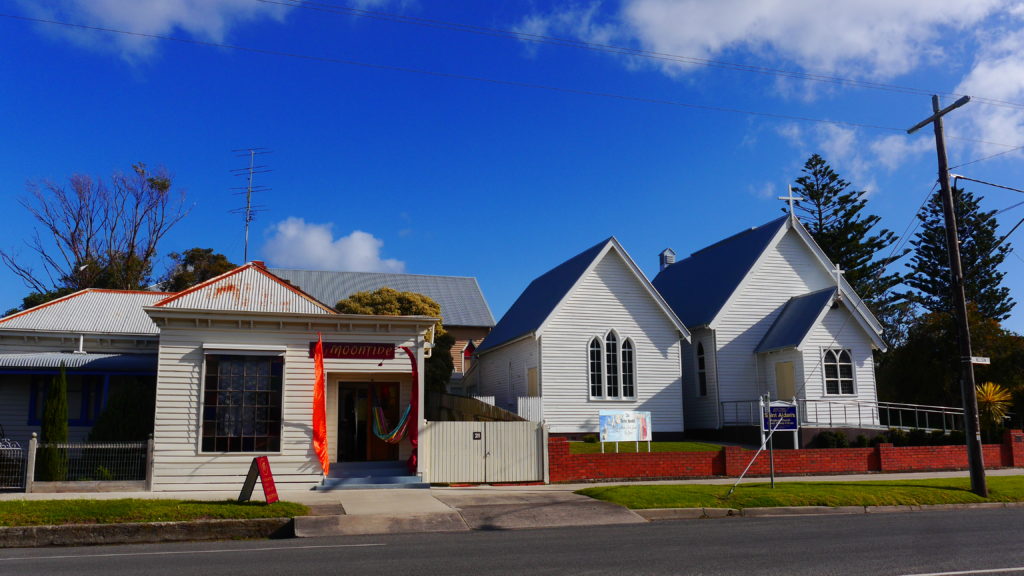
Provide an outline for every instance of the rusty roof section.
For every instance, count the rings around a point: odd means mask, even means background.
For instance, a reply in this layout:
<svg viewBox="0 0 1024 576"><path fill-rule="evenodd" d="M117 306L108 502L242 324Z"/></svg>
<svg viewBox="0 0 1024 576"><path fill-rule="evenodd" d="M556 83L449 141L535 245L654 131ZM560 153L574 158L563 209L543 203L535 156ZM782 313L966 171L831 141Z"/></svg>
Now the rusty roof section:
<svg viewBox="0 0 1024 576"><path fill-rule="evenodd" d="M334 310L268 271L262 262L251 262L157 302L154 307L251 312L299 313L308 314L337 314Z"/></svg>

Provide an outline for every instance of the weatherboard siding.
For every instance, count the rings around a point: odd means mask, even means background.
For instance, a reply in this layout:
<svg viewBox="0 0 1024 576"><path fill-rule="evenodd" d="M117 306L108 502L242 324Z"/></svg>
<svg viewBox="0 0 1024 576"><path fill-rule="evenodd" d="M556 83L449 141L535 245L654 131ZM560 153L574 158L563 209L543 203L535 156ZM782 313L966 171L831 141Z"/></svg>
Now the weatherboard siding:
<svg viewBox="0 0 1024 576"><path fill-rule="evenodd" d="M286 330L264 332L221 328L201 331L188 323L164 327L161 338L154 437L155 445L153 482L155 491L238 489L254 456L268 455L277 484L311 486L320 480L320 469L311 447L312 395L314 364L308 353L309 345L316 337L311 332ZM266 350L267 355L284 354L284 381L282 401L281 451L268 453L201 453L199 446L201 404L203 380L204 343L210 351L218 346L244 346L253 351L284 346L285 350ZM394 381L394 375L409 372L411 363L400 350L394 358L377 367L378 360L325 360L325 370L328 374L345 372L379 376ZM337 335L324 334L324 340L368 341L367 336ZM408 387L403 386L402 401L408 402Z"/></svg>
<svg viewBox="0 0 1024 576"><path fill-rule="evenodd" d="M496 406L515 413L518 409L517 396L526 396L526 373L529 368L538 366L538 343L533 337L529 337L495 349L480 358L474 372L479 382L478 395L494 397Z"/></svg>
<svg viewBox="0 0 1024 576"><path fill-rule="evenodd" d="M835 404L818 404L818 419L830 418L831 422L849 424L878 424L877 409L872 406L861 406L859 410L843 406L842 402L853 400L870 403L877 402L876 385L873 364L872 342L846 308L841 306L829 310L821 323L813 328L803 347L803 371L806 376L804 397L811 400L819 399L835 401ZM829 348L850 350L854 366L854 395L829 395L825 393L822 359L824 351Z"/></svg>
<svg viewBox="0 0 1024 576"><path fill-rule="evenodd" d="M692 330L690 342L683 342L682 347L683 405L687 429L712 429L718 427L717 374L715 358L714 333L706 327ZM703 343L704 348L707 383L707 393L704 397L699 394L699 382L697 374L697 342Z"/></svg>
<svg viewBox="0 0 1024 576"><path fill-rule="evenodd" d="M741 284L739 293L723 312L722 317L716 321L720 394L720 402L753 401L768 388L768 380L753 352L777 317L782 307L792 297L825 288L835 282L794 230L790 229L777 244L768 248L754 268L745 284Z"/></svg>
<svg viewBox="0 0 1024 576"><path fill-rule="evenodd" d="M540 378L545 418L554 433L598 432L598 411L604 409L622 409L651 411L653 432L678 432L683 430L679 335L675 326L618 254L611 250L579 284L548 320L541 337L542 368ZM633 400L599 400L589 398L588 345L593 337L603 337L611 328L617 332L621 343L627 337L634 342L637 398Z"/></svg>

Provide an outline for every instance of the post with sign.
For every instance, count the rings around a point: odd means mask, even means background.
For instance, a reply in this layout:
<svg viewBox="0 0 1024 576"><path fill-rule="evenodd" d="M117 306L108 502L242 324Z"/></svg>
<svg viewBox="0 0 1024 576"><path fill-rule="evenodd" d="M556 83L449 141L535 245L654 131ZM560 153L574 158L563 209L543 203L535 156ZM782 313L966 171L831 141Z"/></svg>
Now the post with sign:
<svg viewBox="0 0 1024 576"><path fill-rule="evenodd" d="M773 435L778 431L792 431L794 436L794 447L799 448L797 406L793 403L778 401L770 401L767 396L761 398L762 414L762 433L768 431L768 444L770 464L771 484L773 488L775 479L774 466Z"/></svg>
<svg viewBox="0 0 1024 576"><path fill-rule="evenodd" d="M639 453L639 442L646 441L649 453L652 433L651 418L650 412L643 412L623 410L599 410L599 419L600 442L602 443L602 454L604 450L604 442L616 442L616 452L618 452L618 443L632 441L636 443L636 449Z"/></svg>

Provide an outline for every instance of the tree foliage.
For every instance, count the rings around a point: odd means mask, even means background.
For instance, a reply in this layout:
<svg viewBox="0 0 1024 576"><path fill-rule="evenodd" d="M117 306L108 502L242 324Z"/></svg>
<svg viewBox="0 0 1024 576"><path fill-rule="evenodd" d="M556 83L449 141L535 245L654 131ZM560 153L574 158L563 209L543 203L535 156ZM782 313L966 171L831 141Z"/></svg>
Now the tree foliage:
<svg viewBox="0 0 1024 576"><path fill-rule="evenodd" d="M889 254L884 253L898 240L894 233L884 228L878 229L880 216L865 213L867 202L866 191L851 189L850 183L840 177L820 155L814 154L806 162L793 190L804 198L796 204L797 216L832 262L840 266L845 272L845 279L887 327L887 337L898 337L898 322L897 297L891 290L901 282L900 274L887 271L889 265L905 255L906 251Z"/></svg>
<svg viewBox="0 0 1024 576"><path fill-rule="evenodd" d="M959 383L960 365L955 326L949 313L937 312L923 315L909 331L906 343L883 356L877 371L879 400L944 406L961 406L962 399ZM1024 392L1024 337L1003 329L999 323L980 314L975 306L971 305L968 312L974 355L990 357L991 364L975 366L976 381L989 381L998 383L1019 398Z"/></svg>
<svg viewBox="0 0 1024 576"><path fill-rule="evenodd" d="M59 375L53 379L47 391L41 427L41 440L45 445L39 452L36 478L43 481L62 481L67 479L68 464L66 450L51 445L57 443L66 443L68 439L68 414L67 377L65 368L62 363Z"/></svg>
<svg viewBox="0 0 1024 576"><path fill-rule="evenodd" d="M115 172L109 185L102 180L79 174L71 175L66 187L52 182L30 183L27 196L18 200L39 226L27 245L43 265L41 270L35 269L13 251L0 251L0 260L20 278L32 292L42 297L64 290L73 291L91 287L123 289L141 289L150 283L158 242L187 214L183 194L172 192L172 177L163 168L154 171L137 162L128 173Z"/></svg>
<svg viewBox="0 0 1024 576"><path fill-rule="evenodd" d="M89 433L88 440L92 442L135 442L147 440L154 431L156 383L152 378L132 377L110 387L110 394L105 409L101 412Z"/></svg>
<svg viewBox="0 0 1024 576"><path fill-rule="evenodd" d="M439 319L435 327L434 349L425 364L425 388L431 392L443 392L450 380L453 369L453 363L450 350L455 340L443 330L440 306L430 297L418 293L397 291L388 287L383 287L377 290L352 294L349 298L339 301L335 307L341 313L370 315L429 316Z"/></svg>
<svg viewBox="0 0 1024 576"><path fill-rule="evenodd" d="M954 189L955 209L960 246L964 288L966 300L974 305L983 317L998 321L1006 320L1015 305L1008 288L1001 285L1004 275L998 268L1011 249L1010 244L999 240L995 211L984 212L980 208L981 197L976 197L969 191ZM908 296L929 312L945 313L951 310L951 280L941 196L937 192L919 213L920 228L911 242L915 250L910 263L911 272L905 278L905 283L917 291Z"/></svg>
<svg viewBox="0 0 1024 576"><path fill-rule="evenodd" d="M225 255L214 252L212 248L203 248L195 247L180 253L172 252L169 256L171 263L160 283L162 291L178 292L232 270L237 266L229 261Z"/></svg>

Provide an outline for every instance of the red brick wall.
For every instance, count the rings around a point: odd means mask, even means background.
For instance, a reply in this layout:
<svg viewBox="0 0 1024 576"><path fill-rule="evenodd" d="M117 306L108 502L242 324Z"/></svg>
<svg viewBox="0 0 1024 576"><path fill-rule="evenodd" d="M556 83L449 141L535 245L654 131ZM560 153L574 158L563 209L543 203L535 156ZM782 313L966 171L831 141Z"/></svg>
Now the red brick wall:
<svg viewBox="0 0 1024 576"><path fill-rule="evenodd" d="M553 436L549 440L549 470L551 483L614 479L660 479L723 476L739 477L749 462L755 451L729 446L718 452L666 453L617 453L570 455L568 440ZM960 446L910 447L894 447L889 443L869 448L774 450L775 474L784 475L845 474L850 473L943 470L967 469L966 447ZM983 453L986 467L1024 467L1024 431L1008 431L1002 444L983 445ZM763 476L770 474L768 453L763 453L752 465L748 475Z"/></svg>

